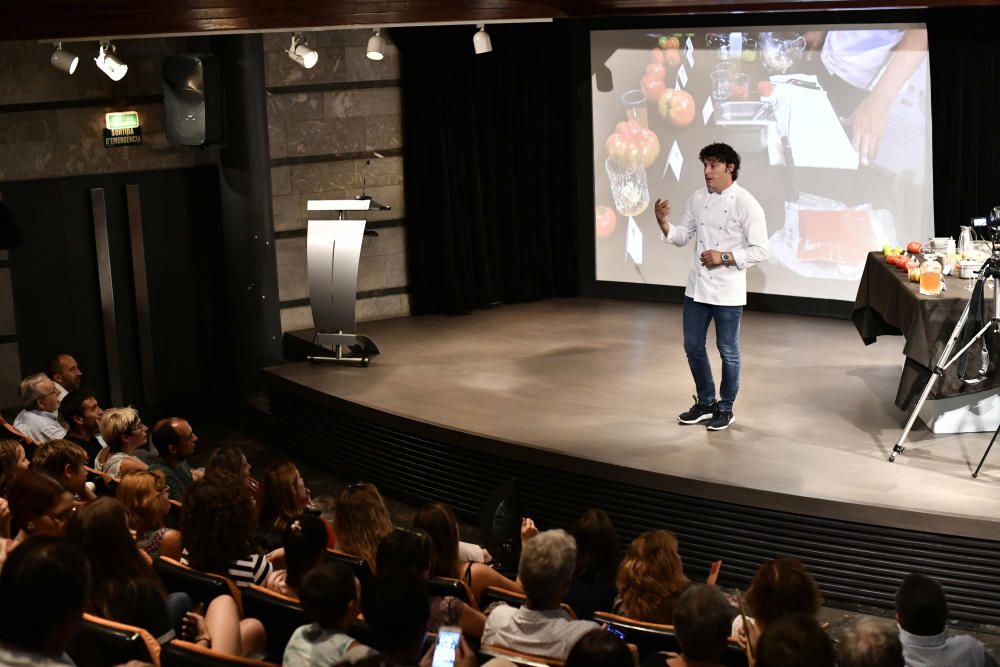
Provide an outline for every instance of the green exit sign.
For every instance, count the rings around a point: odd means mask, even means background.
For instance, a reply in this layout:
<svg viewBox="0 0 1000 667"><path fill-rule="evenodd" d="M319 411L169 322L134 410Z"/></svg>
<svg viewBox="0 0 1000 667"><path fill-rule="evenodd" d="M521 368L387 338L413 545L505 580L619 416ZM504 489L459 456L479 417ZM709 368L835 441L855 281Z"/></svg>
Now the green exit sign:
<svg viewBox="0 0 1000 667"><path fill-rule="evenodd" d="M114 112L106 114L106 129L111 130L129 129L140 128L139 114L134 111L126 111L124 112Z"/></svg>

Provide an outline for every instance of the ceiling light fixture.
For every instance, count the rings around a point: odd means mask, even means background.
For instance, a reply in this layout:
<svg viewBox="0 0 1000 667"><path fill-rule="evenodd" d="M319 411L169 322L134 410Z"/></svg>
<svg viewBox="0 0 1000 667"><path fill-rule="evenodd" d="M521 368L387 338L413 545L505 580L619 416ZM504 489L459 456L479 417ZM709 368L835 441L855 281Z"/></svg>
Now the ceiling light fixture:
<svg viewBox="0 0 1000 667"><path fill-rule="evenodd" d="M374 28L371 36L368 41L366 54L369 59L379 61L383 59L385 46L384 40L380 34L380 29Z"/></svg>
<svg viewBox="0 0 1000 667"><path fill-rule="evenodd" d="M478 29L473 38L474 49L476 54L484 54L492 51L492 47L491 40L488 34L485 30L485 24L477 24Z"/></svg>
<svg viewBox="0 0 1000 667"><path fill-rule="evenodd" d="M79 62L79 57L68 51L63 50L62 43L58 42L56 48L52 54L50 60L51 64L58 69L70 75L74 74Z"/></svg>
<svg viewBox="0 0 1000 667"><path fill-rule="evenodd" d="M291 39L291 44L287 52L290 58L304 68L310 69L317 64L319 55L317 51L309 47L307 39L300 33L294 33Z"/></svg>
<svg viewBox="0 0 1000 667"><path fill-rule="evenodd" d="M101 42L98 55L94 60L97 65L108 77L114 81L120 81L126 74L129 67L116 56L116 48L112 42Z"/></svg>

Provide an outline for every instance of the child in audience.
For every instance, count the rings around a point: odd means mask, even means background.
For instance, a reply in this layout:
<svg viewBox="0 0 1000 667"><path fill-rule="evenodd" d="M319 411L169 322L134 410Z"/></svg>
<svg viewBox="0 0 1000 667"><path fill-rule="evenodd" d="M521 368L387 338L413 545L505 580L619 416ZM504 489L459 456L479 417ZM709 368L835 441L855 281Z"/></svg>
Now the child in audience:
<svg viewBox="0 0 1000 667"><path fill-rule="evenodd" d="M62 483L64 487L73 494L78 503L85 503L93 500L97 497L87 485L87 473L86 469L87 457L86 452L80 445L67 440L57 439L45 443L38 448L33 459L34 468L44 471Z"/></svg>
<svg viewBox="0 0 1000 667"><path fill-rule="evenodd" d="M116 481L129 472L148 469L147 464L134 455L135 451L147 442L148 427L143 423L137 411L131 407L107 409L103 414L100 421L100 430L107 447L98 454L94 461L95 469L108 475Z"/></svg>
<svg viewBox="0 0 1000 667"><path fill-rule="evenodd" d="M325 523L320 517L312 513L304 513L293 519L284 532L284 557L285 569L274 570L268 577L265 586L270 590L292 598L297 598L300 584L306 574L324 560L328 536Z"/></svg>
<svg viewBox="0 0 1000 667"><path fill-rule="evenodd" d="M595 611L611 611L617 594L616 575L620 559L618 551L616 532L610 518L601 510L592 509L583 514L573 528L572 534L577 544L577 559L573 582L570 592L564 601L573 608L579 618L590 618Z"/></svg>
<svg viewBox="0 0 1000 667"><path fill-rule="evenodd" d="M755 655L755 667L836 667L835 652L833 643L811 614L793 613L777 620L765 629L756 645ZM950 663L934 663L943 666L958 667Z"/></svg>
<svg viewBox="0 0 1000 667"><path fill-rule="evenodd" d="M153 559L162 555L177 560L181 559L181 533L164 525L164 520L170 509L167 486L164 475L159 471L136 471L124 476L117 487L116 496L126 510L129 528L134 532L136 545Z"/></svg>
<svg viewBox="0 0 1000 667"><path fill-rule="evenodd" d="M9 553L30 536L42 536L61 537L66 523L77 509L73 496L57 481L45 473L29 470L18 477L11 490L8 499L13 525L18 527L18 532L13 539L4 538L0 539L0 566L1 568Z"/></svg>
<svg viewBox="0 0 1000 667"><path fill-rule="evenodd" d="M285 530L294 519L307 510L311 502L310 494L296 466L288 461L279 461L269 466L265 472L258 499L258 528L257 541L265 551L270 551L280 546ZM332 527L328 531L328 546L333 549L334 543Z"/></svg>
<svg viewBox="0 0 1000 667"><path fill-rule="evenodd" d="M628 646L623 640L611 633L601 629L595 629L582 636L573 646L568 655L565 662L566 667L634 667L636 660Z"/></svg>
<svg viewBox="0 0 1000 667"><path fill-rule="evenodd" d="M511 580L483 563L459 561L459 533L457 521L450 507L442 503L432 502L420 508L414 518L413 526L426 532L433 542L430 575L463 580L469 587L477 600L487 587L492 586L518 593L523 593L523 588L519 582Z"/></svg>
<svg viewBox="0 0 1000 667"><path fill-rule="evenodd" d="M215 471L194 482L186 494L181 513L181 528L186 554L181 560L195 569L230 577L239 586L264 585L273 568L267 558L256 551L254 543L256 520L252 494L240 479L227 472Z"/></svg>
<svg viewBox="0 0 1000 667"><path fill-rule="evenodd" d="M30 464L25 455L24 447L18 441L6 439L0 439L0 538L10 538L12 532L10 507L7 499L15 480L23 473L28 470Z"/></svg>
<svg viewBox="0 0 1000 667"><path fill-rule="evenodd" d="M337 551L362 558L374 569L375 557L379 542L393 530L392 521L383 499L375 485L367 483L354 483L343 488L337 495L334 516L334 528L337 538Z"/></svg>
<svg viewBox="0 0 1000 667"><path fill-rule="evenodd" d="M655 530L641 534L631 544L619 567L617 581L619 596L615 602L615 613L642 621L672 625L674 604L690 583L684 574L676 537L666 530Z"/></svg>
<svg viewBox="0 0 1000 667"><path fill-rule="evenodd" d="M296 629L286 647L282 662L285 667L324 667L345 661L353 662L375 652L348 635L347 631L359 613L360 601L360 585L349 566L338 562L329 562L313 568L302 578L300 600L307 616L315 622Z"/></svg>

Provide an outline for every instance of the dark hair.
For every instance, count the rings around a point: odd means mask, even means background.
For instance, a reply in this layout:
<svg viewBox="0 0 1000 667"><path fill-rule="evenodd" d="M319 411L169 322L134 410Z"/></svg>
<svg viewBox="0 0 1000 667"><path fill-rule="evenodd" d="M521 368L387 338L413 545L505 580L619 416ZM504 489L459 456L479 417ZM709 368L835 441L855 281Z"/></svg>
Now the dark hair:
<svg viewBox="0 0 1000 667"><path fill-rule="evenodd" d="M380 541L376 554L376 571L382 574L391 574L416 578L420 578L431 566L433 549L433 541L425 531L420 529L409 529L397 527Z"/></svg>
<svg viewBox="0 0 1000 667"><path fill-rule="evenodd" d="M17 478L8 497L13 523L24 530L32 518L36 519L44 516L50 511L64 494L68 493L61 483L45 472L29 470Z"/></svg>
<svg viewBox="0 0 1000 667"><path fill-rule="evenodd" d="M837 646L838 667L905 667L901 643L896 625L887 619L863 618L844 630Z"/></svg>
<svg viewBox="0 0 1000 667"><path fill-rule="evenodd" d="M600 629L596 629L588 632L579 638L570 651L565 662L565 667L631 667L635 664L630 648L624 641L610 632Z"/></svg>
<svg viewBox="0 0 1000 667"><path fill-rule="evenodd" d="M755 619L762 628L786 615L798 613L814 616L822 606L823 598L814 579L799 559L792 557L783 557L764 562L756 573L746 594L746 600Z"/></svg>
<svg viewBox="0 0 1000 667"><path fill-rule="evenodd" d="M71 466L75 469L87 465L87 452L79 445L68 440L57 439L45 443L38 448L32 460L32 465L39 469L50 474L58 480L62 480L66 465Z"/></svg>
<svg viewBox="0 0 1000 667"><path fill-rule="evenodd" d="M62 539L49 537L30 537L10 553L0 575L0 639L5 644L40 653L45 650L52 634L71 618L79 618L83 610L91 578L87 558L78 548Z"/></svg>
<svg viewBox="0 0 1000 667"><path fill-rule="evenodd" d="M684 656L693 660L718 660L725 650L731 629L732 610L724 595L714 586L701 584L691 586L680 595L674 607L674 620L675 632Z"/></svg>
<svg viewBox="0 0 1000 667"><path fill-rule="evenodd" d="M84 418L84 402L91 399L97 399L93 391L89 389L82 388L76 390L70 391L64 396L59 406L59 413L63 421L72 429L75 424L73 420L76 417Z"/></svg>
<svg viewBox="0 0 1000 667"><path fill-rule="evenodd" d="M165 593L155 572L141 555L129 530L126 511L123 505L114 498L106 496L97 499L79 509L66 527L66 538L81 548L90 560L93 584L87 605L88 610L104 618L126 622L132 620L128 617L133 613L137 590L140 584L152 584L165 597Z"/></svg>
<svg viewBox="0 0 1000 667"><path fill-rule="evenodd" d="M178 431L177 426L182 420L177 417L169 417L158 420L151 432L151 437L154 447L164 455L168 453L171 446L176 447L180 440L180 436Z"/></svg>
<svg viewBox="0 0 1000 667"><path fill-rule="evenodd" d="M17 475L18 450L24 446L19 442L11 439L0 439L0 497L4 498L8 498Z"/></svg>
<svg viewBox="0 0 1000 667"><path fill-rule="evenodd" d="M779 619L765 629L756 646L756 667L835 667L835 653L832 641L812 616L804 614L792 614Z"/></svg>
<svg viewBox="0 0 1000 667"><path fill-rule="evenodd" d="M577 544L576 577L595 577L606 572L613 576L617 569L619 558L616 533L613 525L607 514L601 510L591 509L584 513L577 521L572 530L572 534Z"/></svg>
<svg viewBox="0 0 1000 667"><path fill-rule="evenodd" d="M458 576L459 565L458 548L459 537L457 521L450 507L440 502L431 502L420 508L414 517L413 527L421 529L429 535L433 544L433 548L430 566L430 575L454 578Z"/></svg>
<svg viewBox="0 0 1000 667"><path fill-rule="evenodd" d="M735 182L738 177L741 161L739 154L731 147L727 144L723 143L713 143L702 148L699 154L699 159L703 164L707 161L716 160L726 165L733 165L732 177Z"/></svg>
<svg viewBox="0 0 1000 667"><path fill-rule="evenodd" d="M184 497L181 515L181 530L191 566L200 570L226 575L230 563L254 552L252 545L256 529L256 524L253 497L241 479L227 472L218 471L210 476L204 476L189 487Z"/></svg>
<svg viewBox="0 0 1000 667"><path fill-rule="evenodd" d="M322 518L314 513L307 512L300 515L290 522L283 535L283 542L287 574L286 583L292 588L297 589L306 573L315 566L325 553L328 540L326 526Z"/></svg>
<svg viewBox="0 0 1000 667"><path fill-rule="evenodd" d="M919 636L926 636L939 634L944 630L948 614L948 607L944 590L938 582L923 574L911 573L904 578L895 594L895 605L901 627L906 631Z"/></svg>
<svg viewBox="0 0 1000 667"><path fill-rule="evenodd" d="M246 457L240 448L234 445L222 445L214 450L211 454L206 464L205 473L207 475L213 474L219 472L227 472L239 478L242 474L242 469L243 463L247 461Z"/></svg>
<svg viewBox="0 0 1000 667"><path fill-rule="evenodd" d="M61 374L62 368L61 359L64 357L71 357L70 353L60 352L51 356L46 363L47 374L51 380L57 374Z"/></svg>
<svg viewBox="0 0 1000 667"><path fill-rule="evenodd" d="M426 632L430 613L430 599L423 583L411 577L379 574L370 580L365 586L362 592L362 607L365 619L374 636L374 648L387 652L396 652L413 642L419 642Z"/></svg>
<svg viewBox="0 0 1000 667"><path fill-rule="evenodd" d="M306 615L326 629L335 626L343 617L350 602L356 601L357 591L354 572L347 564L331 560L312 569L302 578L299 599Z"/></svg>

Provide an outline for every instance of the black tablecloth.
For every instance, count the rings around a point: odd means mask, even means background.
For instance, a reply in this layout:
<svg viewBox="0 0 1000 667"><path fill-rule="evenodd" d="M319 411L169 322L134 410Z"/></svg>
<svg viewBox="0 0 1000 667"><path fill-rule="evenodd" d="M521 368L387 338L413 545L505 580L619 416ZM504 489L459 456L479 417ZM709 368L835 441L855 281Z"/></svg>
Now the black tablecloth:
<svg viewBox="0 0 1000 667"><path fill-rule="evenodd" d="M852 319L866 345L874 343L879 335L903 335L905 339L904 351L905 359L895 402L900 409L909 410L929 379L931 369L937 362L972 293L964 288L972 282L955 277L945 277L948 290L937 296L921 296L917 283L909 282L906 273L886 263L881 252L873 252L868 255L852 313ZM981 384L969 385L960 380L957 373L957 362L947 369L930 394L930 398L940 398L995 389L1000 383L996 357L1000 357L1000 338L990 334L986 338L991 350L998 350L991 357L988 377ZM980 367L978 342L970 351L967 377L974 376ZM992 291L987 289L987 297L992 311Z"/></svg>

